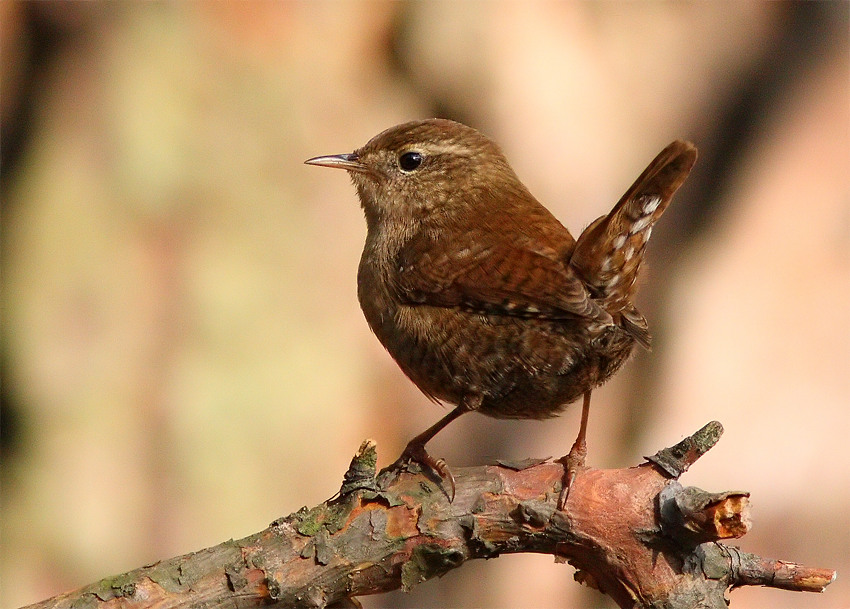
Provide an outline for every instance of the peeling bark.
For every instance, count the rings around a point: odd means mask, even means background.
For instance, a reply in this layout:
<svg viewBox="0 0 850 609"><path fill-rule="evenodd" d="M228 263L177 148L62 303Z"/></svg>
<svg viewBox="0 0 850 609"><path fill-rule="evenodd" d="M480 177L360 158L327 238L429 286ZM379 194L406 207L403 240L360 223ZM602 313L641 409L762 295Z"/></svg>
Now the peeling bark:
<svg viewBox="0 0 850 609"><path fill-rule="evenodd" d="M543 460L455 469L456 495L452 504L436 484L416 469L375 471L376 445L367 439L353 459L339 493L329 501L280 519L255 535L147 566L32 605L28 609L127 607L306 607L357 606L354 597L413 587L475 558L491 558L506 553L529 552L552 554L558 562L566 561L577 568L576 579L611 596L622 607L682 608L687 607L726 608L726 592L734 586L761 585L793 590L822 592L835 577L834 571L761 558L718 542L743 536L751 527L747 492L711 493L679 484L676 478L717 442L723 429L714 421L673 447L660 451L639 467L611 470L584 469L577 475L563 512L556 509L564 472L561 465Z"/></svg>

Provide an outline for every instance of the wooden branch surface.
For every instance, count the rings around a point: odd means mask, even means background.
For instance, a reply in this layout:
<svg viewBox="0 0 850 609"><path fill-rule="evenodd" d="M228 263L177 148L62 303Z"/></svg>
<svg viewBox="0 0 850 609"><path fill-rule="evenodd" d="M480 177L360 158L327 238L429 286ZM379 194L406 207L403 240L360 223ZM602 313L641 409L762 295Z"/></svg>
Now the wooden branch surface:
<svg viewBox="0 0 850 609"><path fill-rule="evenodd" d="M32 605L28 609L240 607L319 607L356 605L354 597L413 587L462 565L467 560L520 552L546 553L577 567L576 579L611 596L622 607L700 607L726 609L725 593L732 586L761 585L801 591L822 591L835 577L834 571L761 558L717 541L746 534L750 524L747 492L711 493L681 486L676 478L718 441L723 428L714 421L682 442L649 458L647 463L627 469L581 471L576 478L563 512L555 508L564 472L561 464L539 461L453 469L457 492L453 504L436 484L412 466L409 471L385 470L375 476L375 444L366 440L353 460L337 497L311 509L304 508L271 524L267 529L243 539L153 564Z"/></svg>

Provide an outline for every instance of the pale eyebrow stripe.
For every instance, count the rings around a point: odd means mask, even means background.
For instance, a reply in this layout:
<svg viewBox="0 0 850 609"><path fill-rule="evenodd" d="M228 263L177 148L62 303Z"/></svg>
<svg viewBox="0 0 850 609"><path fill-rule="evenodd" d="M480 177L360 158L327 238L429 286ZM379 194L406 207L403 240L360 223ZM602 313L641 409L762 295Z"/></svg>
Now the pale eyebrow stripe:
<svg viewBox="0 0 850 609"><path fill-rule="evenodd" d="M427 145L415 150L427 154L451 154L459 156L469 156L473 155L477 152L464 146L448 144L436 144L428 143Z"/></svg>

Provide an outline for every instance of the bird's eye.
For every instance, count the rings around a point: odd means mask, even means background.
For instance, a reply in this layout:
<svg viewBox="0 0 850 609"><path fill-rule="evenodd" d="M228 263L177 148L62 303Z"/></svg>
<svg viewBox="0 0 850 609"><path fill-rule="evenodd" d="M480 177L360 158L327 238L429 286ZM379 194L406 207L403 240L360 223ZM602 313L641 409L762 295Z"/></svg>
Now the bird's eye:
<svg viewBox="0 0 850 609"><path fill-rule="evenodd" d="M406 152L401 154L398 161L400 167L403 171L410 172L416 170L421 165L423 158L421 154L417 152Z"/></svg>

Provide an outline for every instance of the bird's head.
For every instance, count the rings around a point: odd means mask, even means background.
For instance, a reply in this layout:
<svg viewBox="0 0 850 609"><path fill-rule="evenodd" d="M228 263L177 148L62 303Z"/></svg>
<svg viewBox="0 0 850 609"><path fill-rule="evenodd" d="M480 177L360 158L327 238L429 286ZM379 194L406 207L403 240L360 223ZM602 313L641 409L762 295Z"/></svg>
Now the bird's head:
<svg viewBox="0 0 850 609"><path fill-rule="evenodd" d="M396 218L415 219L445 215L487 204L493 193L507 194L512 189L524 189L497 145L473 128L446 119L431 119L405 123L385 130L351 153L316 157L308 160L307 164L346 169L356 187L369 224L391 221Z"/></svg>

